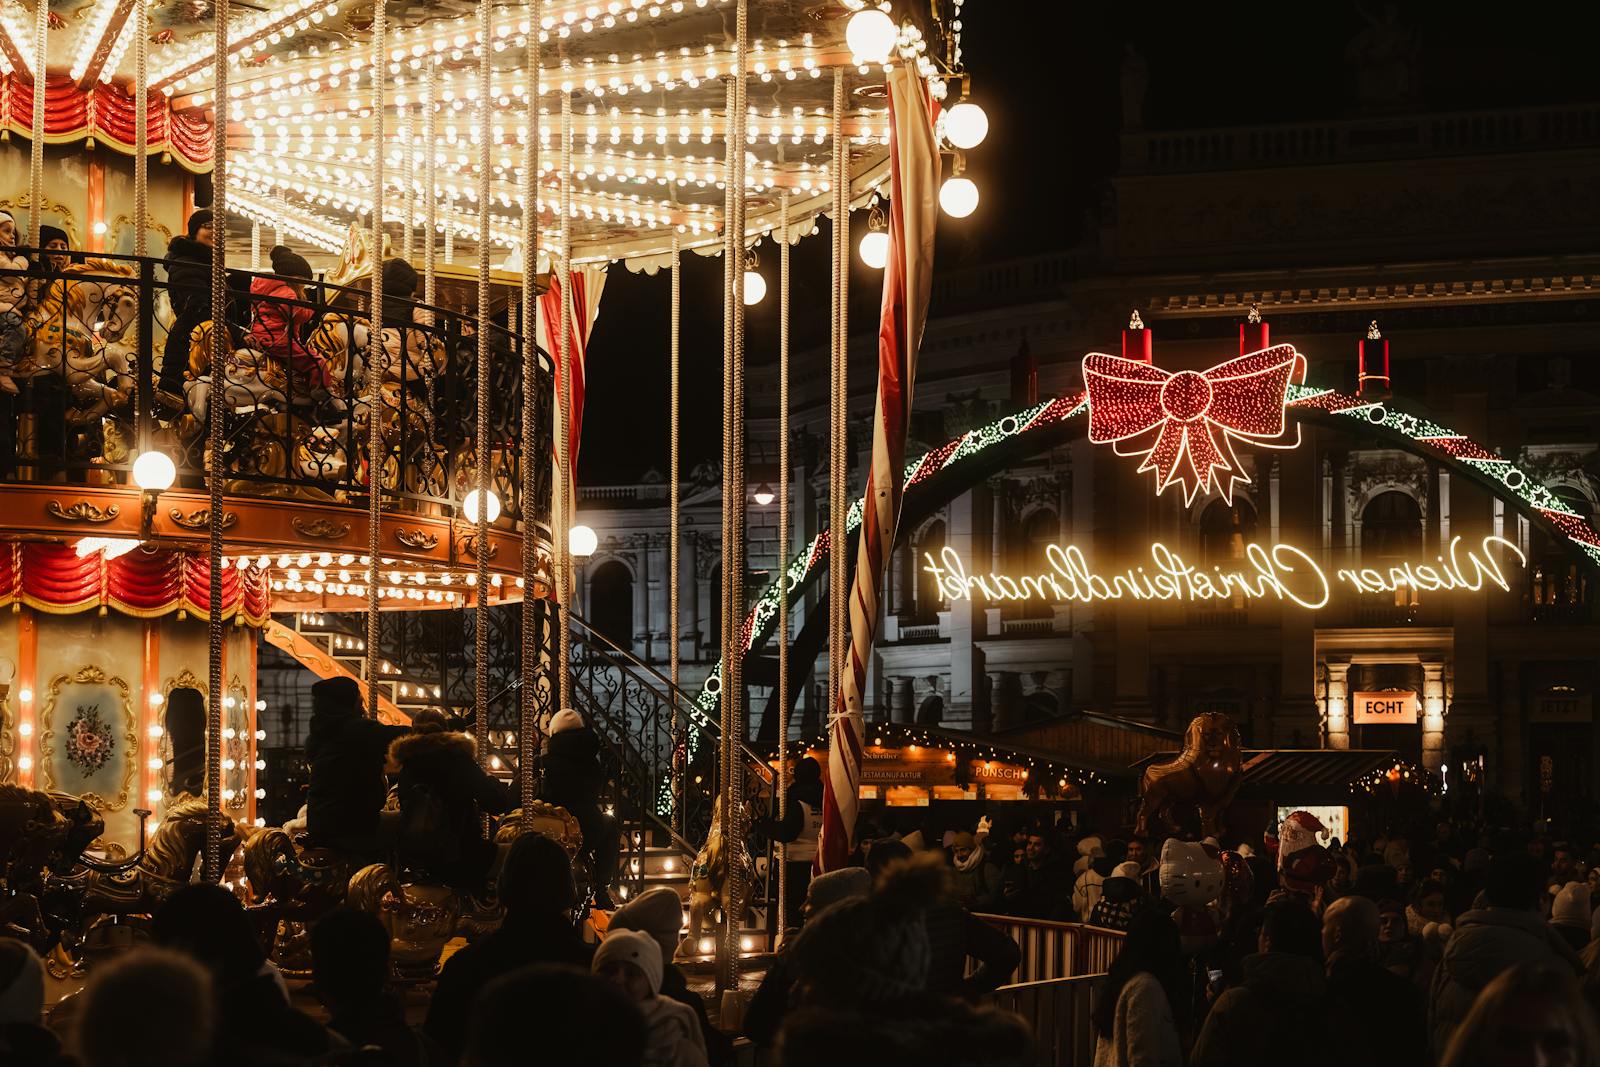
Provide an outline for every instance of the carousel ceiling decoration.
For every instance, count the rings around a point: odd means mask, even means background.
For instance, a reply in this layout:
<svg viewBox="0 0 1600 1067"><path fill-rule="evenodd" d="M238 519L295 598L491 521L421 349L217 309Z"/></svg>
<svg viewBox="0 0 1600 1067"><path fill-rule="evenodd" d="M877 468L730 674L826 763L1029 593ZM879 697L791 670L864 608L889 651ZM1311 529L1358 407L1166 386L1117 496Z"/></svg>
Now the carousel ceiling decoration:
<svg viewBox="0 0 1600 1067"><path fill-rule="evenodd" d="M479 140L477 68L485 46L491 50L493 114L489 236L498 268L520 266L524 144L537 135L540 240L553 245L558 227L562 94L572 95L572 245L576 262L627 259L632 268L653 272L668 258L674 233L683 247L715 255L722 247L726 76L734 61L732 3L722 0L550 0L535 27L528 4L494 5L487 41L470 2L394 3L388 6L387 65L373 71L371 6L346 0L273 0L256 9L238 6L229 30L229 199L234 210L294 239L330 251L342 246L350 225L372 210L374 131L381 128L385 217L394 225L421 224L431 193L439 235L450 234L456 256L470 261L478 234ZM941 101L960 62L960 3L883 2L879 11L860 0L751 0L745 239L753 241L778 225L780 197L788 196L793 236L806 234L831 201L831 70L846 68L851 106L843 128L851 151L851 203L862 207L888 176L888 112L883 86L886 64L915 63ZM126 147L131 141L133 0L81 0L52 10L52 113L83 114L82 129ZM209 165L206 126L213 97L213 37L209 4L161 4L150 9L151 143L198 169ZM0 13L0 66L17 70L7 120L24 131L31 108L32 19L19 7ZM981 109L952 109L946 141L955 148L972 140ZM540 34L542 57L536 101L525 61L529 33ZM375 123L372 109L374 76L384 79L384 115ZM436 164L433 188L423 185L428 152ZM119 119L108 128L99 113L102 99ZM425 111L431 112L436 136L425 144Z"/></svg>

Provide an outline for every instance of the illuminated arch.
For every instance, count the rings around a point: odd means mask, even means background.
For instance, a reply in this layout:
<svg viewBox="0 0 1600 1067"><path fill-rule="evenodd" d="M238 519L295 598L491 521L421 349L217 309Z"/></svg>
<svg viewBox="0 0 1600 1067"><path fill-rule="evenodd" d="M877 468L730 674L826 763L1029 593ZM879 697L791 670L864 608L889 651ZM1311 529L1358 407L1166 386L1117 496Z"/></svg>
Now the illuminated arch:
<svg viewBox="0 0 1600 1067"><path fill-rule="evenodd" d="M1549 532L1556 543L1566 543L1600 566L1600 533L1550 490L1513 462L1449 428L1398 408L1393 401L1368 401L1328 389L1290 385L1287 411L1299 422L1336 428L1354 422L1409 452L1435 461L1483 486ZM1046 400L969 431L906 464L902 528L913 528L938 508L994 472L1081 434L1088 407L1085 394ZM746 651L761 647L772 631L778 603L778 580L790 581L790 605L825 571L830 531L824 530L790 560L782 575L765 589L745 619L742 635ZM709 726L718 716L721 663L711 671L695 699L698 712ZM862 500L853 502L847 516L847 535L853 535L861 523Z"/></svg>

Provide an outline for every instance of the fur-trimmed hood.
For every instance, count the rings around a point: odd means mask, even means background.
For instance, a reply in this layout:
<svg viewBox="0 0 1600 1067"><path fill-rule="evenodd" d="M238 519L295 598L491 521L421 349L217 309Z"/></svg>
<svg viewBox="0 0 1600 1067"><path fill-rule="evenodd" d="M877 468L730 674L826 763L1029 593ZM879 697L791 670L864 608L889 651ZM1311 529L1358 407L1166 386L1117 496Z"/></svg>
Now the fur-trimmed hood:
<svg viewBox="0 0 1600 1067"><path fill-rule="evenodd" d="M458 758L457 753L465 754L472 761L476 761L476 747L474 737L463 732L451 731L438 731L427 733L412 733L399 737L392 742L389 749L389 760L403 768L406 764Z"/></svg>

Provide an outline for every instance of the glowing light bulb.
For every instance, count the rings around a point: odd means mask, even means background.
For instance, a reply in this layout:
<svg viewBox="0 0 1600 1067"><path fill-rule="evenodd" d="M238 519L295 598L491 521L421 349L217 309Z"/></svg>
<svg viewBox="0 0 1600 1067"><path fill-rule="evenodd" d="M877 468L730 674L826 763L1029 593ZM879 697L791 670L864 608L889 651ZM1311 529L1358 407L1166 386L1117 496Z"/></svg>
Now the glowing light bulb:
<svg viewBox="0 0 1600 1067"><path fill-rule="evenodd" d="M574 557L588 557L593 555L598 546L598 536L592 528L586 525L579 524L571 528L568 537L569 549Z"/></svg>
<svg viewBox="0 0 1600 1067"><path fill-rule="evenodd" d="M974 148L986 138L989 125L986 113L979 105L963 100L942 115L942 127L945 139L955 148L966 150Z"/></svg>
<svg viewBox="0 0 1600 1067"><path fill-rule="evenodd" d="M855 59L865 64L880 64L887 61L898 37L898 32L894 22L889 15L875 8L866 7L851 16L846 28L846 40Z"/></svg>
<svg viewBox="0 0 1600 1067"><path fill-rule="evenodd" d="M757 271L747 271L743 275L743 301L746 306L755 305L765 298L767 290L767 284L763 276Z"/></svg>
<svg viewBox="0 0 1600 1067"><path fill-rule="evenodd" d="M944 182L939 193L940 207L949 215L955 218L964 218L970 215L976 210L979 200L979 192L977 186L970 179L963 177L952 177Z"/></svg>
<svg viewBox="0 0 1600 1067"><path fill-rule="evenodd" d="M476 488L467 493L462 503L462 512L468 522L475 523L479 521L478 505L479 492ZM493 490L489 490L487 496L486 522L492 523L497 520L501 512L501 503Z"/></svg>
<svg viewBox="0 0 1600 1067"><path fill-rule="evenodd" d="M135 460L132 473L136 485L143 490L152 491L164 491L173 485L176 475L176 469L173 460L163 452L152 450L140 454Z"/></svg>
<svg viewBox="0 0 1600 1067"><path fill-rule="evenodd" d="M887 263L890 243L888 233L881 231L870 231L863 235L858 247L861 259L868 266L874 269L883 269Z"/></svg>

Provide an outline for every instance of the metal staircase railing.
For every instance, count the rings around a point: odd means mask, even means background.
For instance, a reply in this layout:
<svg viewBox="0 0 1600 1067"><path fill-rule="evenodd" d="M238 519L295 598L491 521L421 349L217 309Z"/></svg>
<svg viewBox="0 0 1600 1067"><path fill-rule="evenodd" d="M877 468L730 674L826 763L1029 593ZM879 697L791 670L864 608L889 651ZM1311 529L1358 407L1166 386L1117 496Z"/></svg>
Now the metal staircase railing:
<svg viewBox="0 0 1600 1067"><path fill-rule="evenodd" d="M609 803L624 830L619 868L619 888L628 897L653 884L675 884L681 892L721 791L719 724L708 719L688 692L573 613L571 666L573 699L600 739ZM380 685L404 713L432 706L455 714L471 707L473 643L462 632L473 612L386 612L381 624ZM293 628L360 676L365 666L365 619L357 613L305 612L296 614ZM500 688L491 698L490 749L504 778L516 774L515 712L520 674L502 667L491 676ZM744 744L742 751L752 814L771 809L775 775L757 751ZM491 609L492 645L503 644L497 663L517 662L519 611L509 605ZM750 901L758 911L767 907L771 856L758 857ZM555 612L546 612L539 647L553 651ZM548 712L555 711L552 693L540 694Z"/></svg>

